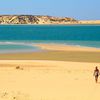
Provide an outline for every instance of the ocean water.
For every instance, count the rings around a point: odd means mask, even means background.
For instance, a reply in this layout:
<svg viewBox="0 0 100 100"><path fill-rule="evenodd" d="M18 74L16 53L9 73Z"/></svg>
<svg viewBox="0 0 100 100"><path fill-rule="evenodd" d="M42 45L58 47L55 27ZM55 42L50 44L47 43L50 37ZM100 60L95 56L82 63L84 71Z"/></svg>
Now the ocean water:
<svg viewBox="0 0 100 100"><path fill-rule="evenodd" d="M62 44L69 45L80 46L91 47L100 48L100 25L0 25L0 53L17 52L23 52L36 51L40 50L40 48L34 47L33 44L36 43L47 43Z"/></svg>

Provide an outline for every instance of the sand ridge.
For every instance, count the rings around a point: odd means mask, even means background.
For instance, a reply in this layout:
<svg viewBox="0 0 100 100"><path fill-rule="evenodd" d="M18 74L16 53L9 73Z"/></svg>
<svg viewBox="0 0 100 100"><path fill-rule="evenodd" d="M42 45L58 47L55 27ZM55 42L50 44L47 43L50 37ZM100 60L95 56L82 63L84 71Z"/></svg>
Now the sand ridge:
<svg viewBox="0 0 100 100"><path fill-rule="evenodd" d="M80 62L85 62L98 63L100 62L99 58L100 60L100 49L98 48L85 47L75 46L71 46L59 44L34 44L34 46L37 46L43 50L39 51L33 52L28 52L12 53L0 54L0 60L48 60L61 61L65 61Z"/></svg>
<svg viewBox="0 0 100 100"><path fill-rule="evenodd" d="M100 48L87 47L81 46L65 45L63 44L55 44L49 43L51 44L34 44L34 46L37 46L41 48L41 49L48 50L62 51L81 51L94 52L100 52Z"/></svg>

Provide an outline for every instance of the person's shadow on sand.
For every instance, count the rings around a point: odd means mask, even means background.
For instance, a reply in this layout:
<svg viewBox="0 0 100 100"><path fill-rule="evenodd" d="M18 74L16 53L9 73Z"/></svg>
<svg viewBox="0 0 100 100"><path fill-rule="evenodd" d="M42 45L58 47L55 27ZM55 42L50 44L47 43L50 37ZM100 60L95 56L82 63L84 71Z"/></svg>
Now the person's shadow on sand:
<svg viewBox="0 0 100 100"><path fill-rule="evenodd" d="M97 82L97 84L100 84L100 82Z"/></svg>

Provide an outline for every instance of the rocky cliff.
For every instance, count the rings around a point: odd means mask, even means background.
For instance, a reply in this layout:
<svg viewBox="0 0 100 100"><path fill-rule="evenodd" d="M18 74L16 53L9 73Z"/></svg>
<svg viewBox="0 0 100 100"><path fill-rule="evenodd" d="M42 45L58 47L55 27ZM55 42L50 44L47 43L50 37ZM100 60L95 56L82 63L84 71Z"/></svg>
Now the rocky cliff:
<svg viewBox="0 0 100 100"><path fill-rule="evenodd" d="M59 17L45 16L40 16L26 15L0 15L0 24L70 24L77 23L77 20L76 20L72 18L65 17L63 18Z"/></svg>

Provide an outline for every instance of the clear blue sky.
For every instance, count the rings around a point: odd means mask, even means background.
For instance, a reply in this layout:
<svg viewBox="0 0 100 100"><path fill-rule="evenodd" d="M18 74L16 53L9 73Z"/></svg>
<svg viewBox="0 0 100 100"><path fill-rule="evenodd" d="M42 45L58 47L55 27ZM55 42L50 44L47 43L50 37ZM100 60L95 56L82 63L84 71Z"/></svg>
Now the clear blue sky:
<svg viewBox="0 0 100 100"><path fill-rule="evenodd" d="M0 0L0 14L11 14L9 15L16 14L27 14L31 15L29 14L36 15L46 15L68 17L72 17L78 19L100 19L100 0Z"/></svg>

